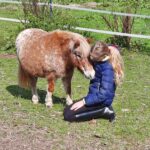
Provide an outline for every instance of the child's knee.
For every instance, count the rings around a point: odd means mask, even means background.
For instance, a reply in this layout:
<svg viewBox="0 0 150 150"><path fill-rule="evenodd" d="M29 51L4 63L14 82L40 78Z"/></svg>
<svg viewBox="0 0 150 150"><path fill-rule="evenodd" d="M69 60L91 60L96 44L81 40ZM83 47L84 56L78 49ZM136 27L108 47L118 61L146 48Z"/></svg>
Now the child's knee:
<svg viewBox="0 0 150 150"><path fill-rule="evenodd" d="M70 107L66 107L64 110L63 117L64 115L64 120L67 121L71 122L74 121L75 117L74 118L74 114L72 110L70 110Z"/></svg>

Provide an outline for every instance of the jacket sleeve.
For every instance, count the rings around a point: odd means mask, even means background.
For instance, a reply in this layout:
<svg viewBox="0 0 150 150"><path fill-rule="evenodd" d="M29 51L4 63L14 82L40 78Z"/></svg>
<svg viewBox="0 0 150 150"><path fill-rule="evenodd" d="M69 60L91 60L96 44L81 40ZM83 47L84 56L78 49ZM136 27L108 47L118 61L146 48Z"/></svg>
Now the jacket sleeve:
<svg viewBox="0 0 150 150"><path fill-rule="evenodd" d="M98 104L105 104L105 101L109 99L110 100L112 100L109 102L111 105L112 101L113 97L114 97L114 72L112 68L104 68L106 69L102 71L102 78L100 86L99 91L98 91L94 93L89 93L85 98L85 104L86 106L90 106Z"/></svg>

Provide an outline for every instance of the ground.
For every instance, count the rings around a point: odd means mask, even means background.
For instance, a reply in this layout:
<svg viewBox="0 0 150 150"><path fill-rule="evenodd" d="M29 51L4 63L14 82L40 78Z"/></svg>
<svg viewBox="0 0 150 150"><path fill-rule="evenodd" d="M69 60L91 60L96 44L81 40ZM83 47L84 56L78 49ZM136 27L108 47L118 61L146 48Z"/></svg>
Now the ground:
<svg viewBox="0 0 150 150"><path fill-rule="evenodd" d="M0 146L0 150L5 150L32 149L37 150L41 149L46 150L50 149L55 150L117 150L150 150L150 118L149 114L150 112L149 82L150 82L149 75L149 66L150 62L149 55L134 52L130 53L123 53L124 61L125 59L126 77L122 87L118 88L114 104L114 108L117 115L116 122L110 123L105 120L99 120L90 122L74 123L68 123L63 120L63 110L65 106L65 96L62 84L58 80L53 98L54 100L54 107L51 109L47 109L43 103L45 97L46 81L43 79L38 81L38 90L41 100L38 105L33 105L31 101L31 94L30 90L26 90L17 86L17 59L7 55L0 59L0 74L1 78L0 99ZM89 81L83 77L80 73L76 71L72 80L73 94L73 99L77 99L85 95L88 89Z"/></svg>
<svg viewBox="0 0 150 150"><path fill-rule="evenodd" d="M14 126L10 124L9 125L3 122L3 124L1 121L0 126L1 124L0 133L1 133L0 144L1 145L0 150L82 150L80 149L87 150L111 150L116 149L121 150L119 149L142 150L149 150L150 148L150 140L145 141L141 143L134 141L134 143L130 142L131 141L126 141L123 139L117 140L119 139L113 139L114 143L115 144L110 144L109 141L105 143L101 142L102 137L95 134L90 135L85 133L84 136L79 135L76 133L68 133L62 137L58 137L55 135L51 136L53 137L48 137L46 136L49 131L45 128L38 128L34 125L30 126L26 125L18 126ZM91 138L93 139L89 142L86 142ZM92 125L93 127L96 125ZM130 148L127 147L130 146Z"/></svg>
<svg viewBox="0 0 150 150"><path fill-rule="evenodd" d="M0 140L0 146L1 144L0 150L82 150L80 149L87 150L113 150L118 149L118 150L122 149L139 150L149 150L150 148L150 139L145 141L141 143L138 142L133 140L134 142L127 141L123 139L113 139L113 145L112 143L111 145L109 141L103 143L101 140L102 137L95 134L85 134L81 136L74 132L75 133L69 133L69 132L65 135L60 137L56 137L58 136L54 134L50 137L47 137L47 133L49 132L47 128L38 128L34 125L28 126L30 125L23 125L19 126L10 124L4 122L0 122L1 127L0 130L1 135ZM90 126L96 127L96 124ZM91 142L88 140L92 138Z"/></svg>

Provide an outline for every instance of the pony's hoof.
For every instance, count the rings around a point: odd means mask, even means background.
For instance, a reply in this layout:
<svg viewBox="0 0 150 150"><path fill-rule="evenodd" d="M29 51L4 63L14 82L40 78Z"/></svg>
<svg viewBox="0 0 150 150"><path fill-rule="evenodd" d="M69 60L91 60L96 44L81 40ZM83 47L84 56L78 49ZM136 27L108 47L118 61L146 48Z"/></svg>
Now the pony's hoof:
<svg viewBox="0 0 150 150"><path fill-rule="evenodd" d="M34 96L33 95L32 100L33 104L38 104L39 100L38 101L38 97Z"/></svg>
<svg viewBox="0 0 150 150"><path fill-rule="evenodd" d="M48 108L52 108L53 106L53 104L51 102L47 103L49 102L45 103L46 107Z"/></svg>

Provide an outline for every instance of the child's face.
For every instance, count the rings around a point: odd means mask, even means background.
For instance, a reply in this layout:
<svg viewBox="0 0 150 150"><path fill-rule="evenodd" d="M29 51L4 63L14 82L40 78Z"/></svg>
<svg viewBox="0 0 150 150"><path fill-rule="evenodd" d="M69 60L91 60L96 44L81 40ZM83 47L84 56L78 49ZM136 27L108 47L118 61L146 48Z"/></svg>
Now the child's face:
<svg viewBox="0 0 150 150"><path fill-rule="evenodd" d="M90 59L93 61L98 61L96 62L102 61L107 55L108 57L110 52L107 45L101 42L97 42L93 47L91 50L90 55Z"/></svg>

